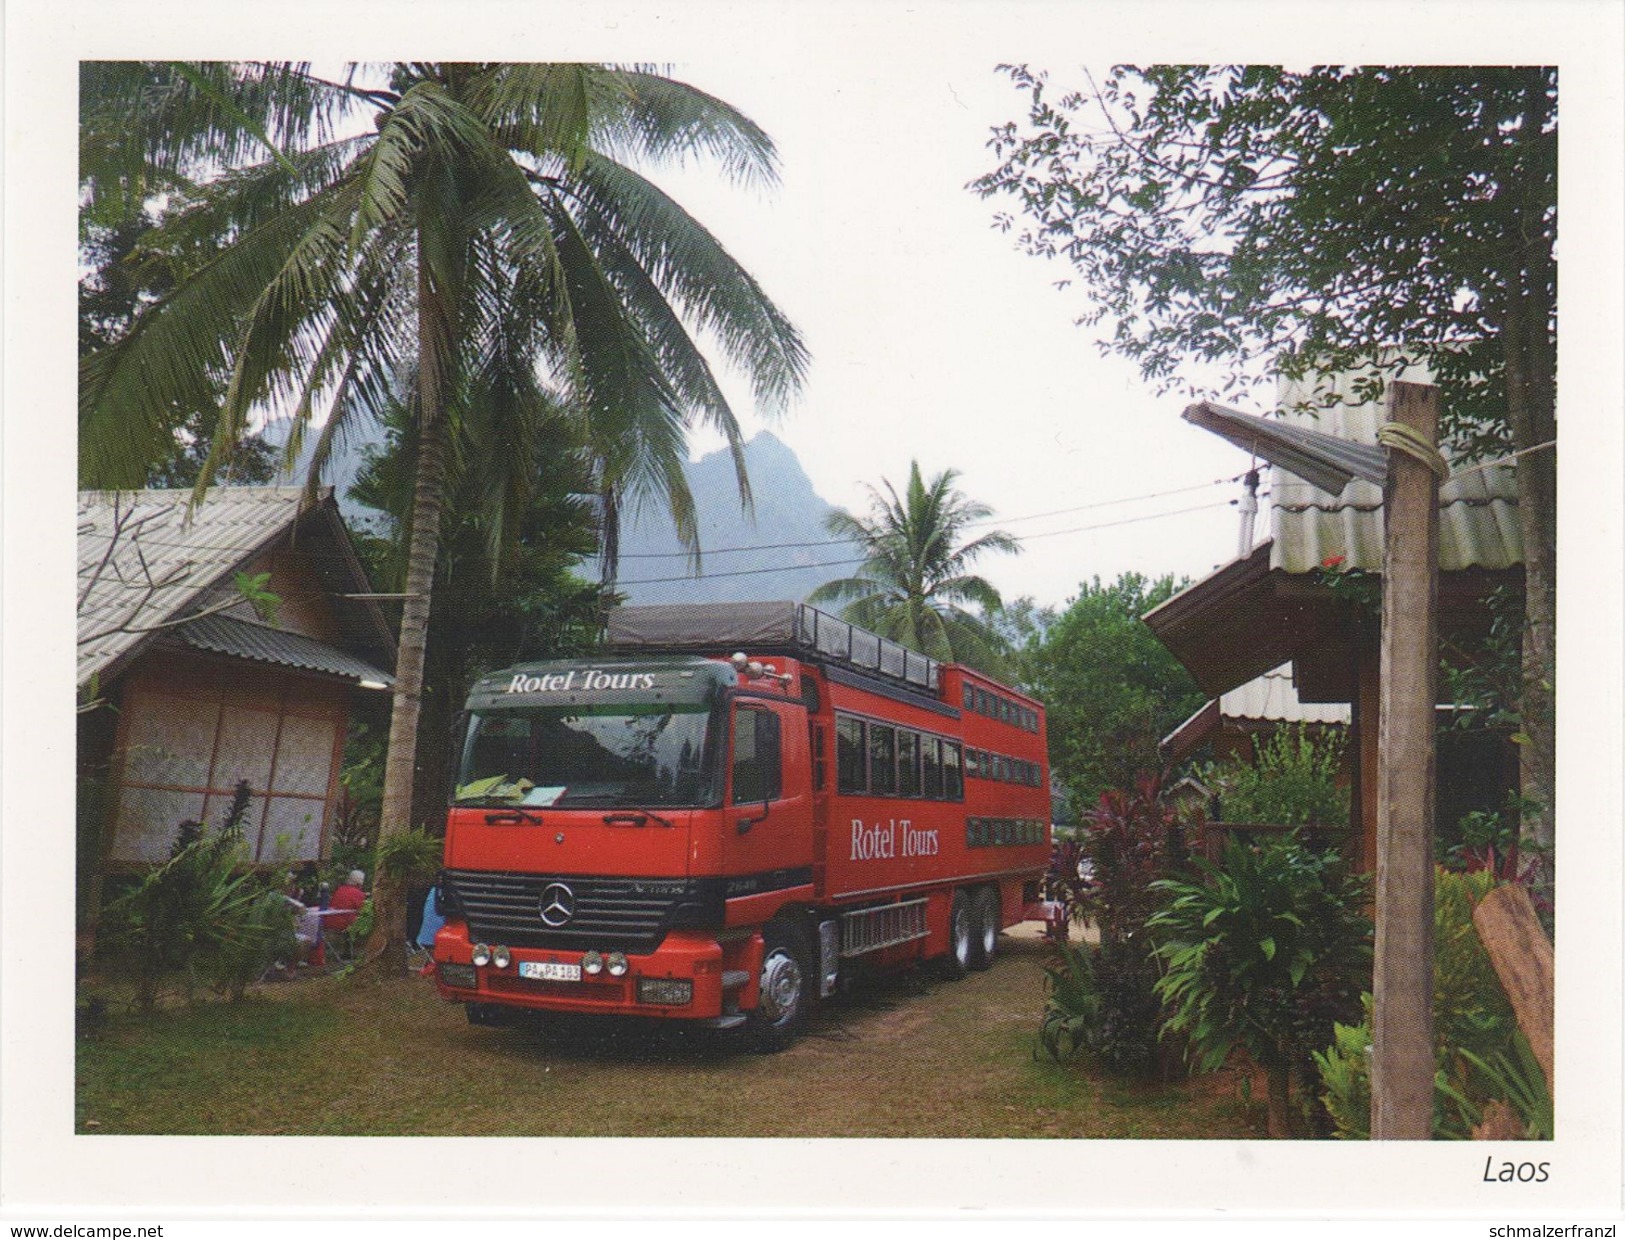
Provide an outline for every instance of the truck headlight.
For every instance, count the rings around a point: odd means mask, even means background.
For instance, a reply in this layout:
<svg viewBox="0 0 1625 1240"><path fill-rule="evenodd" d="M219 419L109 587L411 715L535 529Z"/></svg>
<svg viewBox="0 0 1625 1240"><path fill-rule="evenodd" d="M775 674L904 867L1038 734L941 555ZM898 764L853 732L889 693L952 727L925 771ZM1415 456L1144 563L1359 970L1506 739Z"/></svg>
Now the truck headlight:
<svg viewBox="0 0 1625 1240"><path fill-rule="evenodd" d="M603 958L601 953L596 950L588 950L581 959L581 966L584 973L590 975L597 975L603 969Z"/></svg>
<svg viewBox="0 0 1625 1240"><path fill-rule="evenodd" d="M511 961L511 953L506 946L498 945L491 948L491 962L499 969L507 968Z"/></svg>
<svg viewBox="0 0 1625 1240"><path fill-rule="evenodd" d="M472 961L475 966L484 966L490 963L492 956L490 947L483 943L477 943L472 950Z"/></svg>
<svg viewBox="0 0 1625 1240"><path fill-rule="evenodd" d="M477 987L477 978L474 968L470 965L447 963L436 963L436 975L445 986L472 990Z"/></svg>
<svg viewBox="0 0 1625 1240"><path fill-rule="evenodd" d="M620 977L625 975L628 970L628 963L625 955L620 952L614 952L609 955L607 962L607 970L611 976Z"/></svg>

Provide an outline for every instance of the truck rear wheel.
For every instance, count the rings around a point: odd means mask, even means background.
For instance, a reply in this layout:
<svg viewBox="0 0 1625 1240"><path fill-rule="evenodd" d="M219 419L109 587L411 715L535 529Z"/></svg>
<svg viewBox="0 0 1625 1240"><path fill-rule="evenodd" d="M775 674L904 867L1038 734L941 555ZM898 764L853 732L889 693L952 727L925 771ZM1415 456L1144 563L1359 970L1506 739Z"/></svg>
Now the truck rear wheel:
<svg viewBox="0 0 1625 1240"><path fill-rule="evenodd" d="M951 905L948 930L949 950L939 961L939 971L943 977L953 981L964 977L971 967L975 951L975 917L970 898L964 890L954 891Z"/></svg>
<svg viewBox="0 0 1625 1240"><path fill-rule="evenodd" d="M801 1031L813 993L806 938L797 927L786 923L771 923L763 930L764 947L759 999L756 1008L748 1014L746 1031L753 1048L762 1053L777 1053L792 1044Z"/></svg>
<svg viewBox="0 0 1625 1240"><path fill-rule="evenodd" d="M970 967L979 970L987 969L992 963L997 953L1002 908L999 892L995 885L978 889L973 899L975 938Z"/></svg>

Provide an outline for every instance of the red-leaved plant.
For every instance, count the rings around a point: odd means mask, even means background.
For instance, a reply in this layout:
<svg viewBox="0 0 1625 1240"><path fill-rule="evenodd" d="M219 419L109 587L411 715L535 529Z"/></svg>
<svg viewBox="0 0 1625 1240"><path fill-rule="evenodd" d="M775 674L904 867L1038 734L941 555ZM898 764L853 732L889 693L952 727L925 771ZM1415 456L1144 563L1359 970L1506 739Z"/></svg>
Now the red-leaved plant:
<svg viewBox="0 0 1625 1240"><path fill-rule="evenodd" d="M1111 790L1102 795L1096 808L1087 815L1087 829L1080 849L1089 874L1078 892L1078 904L1085 919L1099 928L1102 943L1123 941L1139 934L1159 903L1150 883L1185 871L1191 859L1181 812L1162 800L1159 777L1142 773L1131 790Z"/></svg>

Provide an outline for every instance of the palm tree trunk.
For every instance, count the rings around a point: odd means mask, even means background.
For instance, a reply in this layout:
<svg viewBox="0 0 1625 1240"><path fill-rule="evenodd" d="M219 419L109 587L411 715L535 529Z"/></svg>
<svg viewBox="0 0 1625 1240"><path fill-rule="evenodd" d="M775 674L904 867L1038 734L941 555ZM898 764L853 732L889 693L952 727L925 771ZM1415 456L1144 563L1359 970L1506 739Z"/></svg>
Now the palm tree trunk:
<svg viewBox="0 0 1625 1240"><path fill-rule="evenodd" d="M437 560L445 490L447 434L444 387L450 335L446 303L430 278L421 243L419 249L419 398L420 430L409 536L405 593L396 665L393 705L380 812L379 844L411 829L419 716L423 689L431 600ZM407 920L405 877L379 866L374 889L374 925L364 951L364 966L384 976L406 973L405 939Z"/></svg>
<svg viewBox="0 0 1625 1240"><path fill-rule="evenodd" d="M421 435L416 468L404 603L395 673L394 697L383 787L378 843L411 829L418 729L427 645L429 613L438 548L445 475L445 436L442 418ZM405 972L406 905L403 878L380 868L374 887L374 927L365 949L365 961L390 974Z"/></svg>

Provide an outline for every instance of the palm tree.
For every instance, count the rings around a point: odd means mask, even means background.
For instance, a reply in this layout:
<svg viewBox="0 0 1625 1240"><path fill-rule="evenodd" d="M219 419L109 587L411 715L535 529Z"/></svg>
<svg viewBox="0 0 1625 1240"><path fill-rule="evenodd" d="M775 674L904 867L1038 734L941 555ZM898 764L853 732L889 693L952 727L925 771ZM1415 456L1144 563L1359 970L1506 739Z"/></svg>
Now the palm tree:
<svg viewBox="0 0 1625 1240"><path fill-rule="evenodd" d="M883 478L884 494L870 487L871 511L867 520L838 509L825 520L830 533L855 540L865 556L855 576L828 582L808 596L809 603L845 602L841 615L848 620L933 657L971 663L990 669L998 667L1001 642L982 617L964 608L972 603L989 615L1003 606L998 592L985 579L966 571L972 562L986 552L1020 553L1020 542L1006 531L994 530L961 544L966 529L991 517L992 509L954 489L957 470L946 469L925 483L915 460L903 497Z"/></svg>
<svg viewBox="0 0 1625 1240"><path fill-rule="evenodd" d="M742 500L748 503L739 427L691 328L749 375L758 404L773 411L799 386L807 358L800 337L748 273L684 210L631 164L710 158L736 183L770 185L777 174L772 141L736 109L689 86L648 71L586 64L399 63L329 81L302 64L86 64L81 75L81 183L87 218L128 218L132 203L168 196L156 237L187 273L116 342L81 364L79 426L83 486L138 487L147 462L168 450L183 412L212 403L220 412L198 493L230 458L256 409L292 407L299 427L324 416L310 486L336 437L404 388L419 424L402 618L380 840L409 828L419 697L448 463L467 413L496 403L517 423L545 417L559 399L601 454L607 479L631 499L661 501L692 545L696 518L683 476L687 429L697 421L721 432L734 449ZM382 892L373 956L403 916Z"/></svg>

